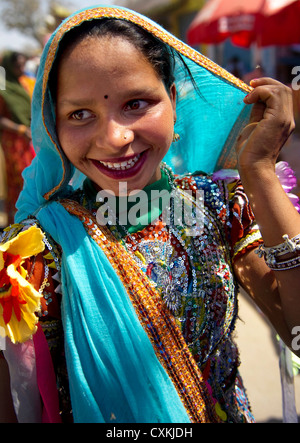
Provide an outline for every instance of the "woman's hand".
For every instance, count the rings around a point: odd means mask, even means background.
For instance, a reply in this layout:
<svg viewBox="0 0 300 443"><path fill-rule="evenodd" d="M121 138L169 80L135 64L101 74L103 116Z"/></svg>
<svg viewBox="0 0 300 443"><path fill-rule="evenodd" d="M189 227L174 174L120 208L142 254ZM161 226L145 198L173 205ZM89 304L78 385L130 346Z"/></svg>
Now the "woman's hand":
<svg viewBox="0 0 300 443"><path fill-rule="evenodd" d="M269 169L274 170L277 159L283 146L295 128L293 110L292 91L286 86L275 80L268 78L259 78L261 79L252 80L251 85L254 89L244 100L245 104L253 105L249 124L244 129L238 139L236 148L238 159L238 166L241 174L249 172L254 173L264 169L265 171Z"/></svg>

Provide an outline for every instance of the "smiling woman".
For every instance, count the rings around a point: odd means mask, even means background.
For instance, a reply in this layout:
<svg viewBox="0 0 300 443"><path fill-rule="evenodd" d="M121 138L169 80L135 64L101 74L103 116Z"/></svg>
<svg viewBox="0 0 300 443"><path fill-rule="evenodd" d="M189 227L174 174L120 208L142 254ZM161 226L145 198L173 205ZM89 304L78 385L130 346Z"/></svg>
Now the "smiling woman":
<svg viewBox="0 0 300 443"><path fill-rule="evenodd" d="M289 346L293 339L291 332L299 320L299 261L297 249L288 249L298 243L299 215L286 195L275 174L275 160L285 140L293 129L291 95L286 87L271 79L262 79L253 83L253 90L146 18L126 9L95 7L75 13L57 29L44 49L33 104L33 139L37 155L32 165L24 172L25 186L18 202L17 223L4 231L1 248L3 252L0 294L0 324L4 325L7 347L3 354L10 369L12 397L23 400L14 404L18 421L137 423L254 422L239 370L238 352L233 336L237 312L237 283L243 284ZM228 165L236 154L244 189L237 173L212 173L224 163ZM11 249L11 245L20 245L26 236L28 246L38 244L30 253ZM38 309L38 314L22 335L26 309L32 314ZM266 245L276 247L271 270ZM106 224L100 224L97 214L110 215ZM106 202L105 192L115 197L113 206ZM250 125L247 121L249 104L254 105ZM23 373L12 370L25 362ZM19 271L25 281L14 278ZM279 273L282 259L286 270ZM284 233L288 242L280 245ZM173 169L185 174L174 176ZM287 110L282 122L282 107ZM201 169L207 172L186 173ZM139 197L138 209L133 206Z"/></svg>
<svg viewBox="0 0 300 443"><path fill-rule="evenodd" d="M128 190L142 189L160 178L160 162L166 154L172 141L173 133L173 123L176 118L175 109L175 86L167 89L146 58L142 58L139 50L122 36L96 37L92 36L68 50L58 68L57 99L57 132L60 144L71 163L87 176L101 189L109 189L117 194L120 180L127 181ZM103 100L106 91L110 91L110 100ZM93 97L92 103L89 97Z"/></svg>

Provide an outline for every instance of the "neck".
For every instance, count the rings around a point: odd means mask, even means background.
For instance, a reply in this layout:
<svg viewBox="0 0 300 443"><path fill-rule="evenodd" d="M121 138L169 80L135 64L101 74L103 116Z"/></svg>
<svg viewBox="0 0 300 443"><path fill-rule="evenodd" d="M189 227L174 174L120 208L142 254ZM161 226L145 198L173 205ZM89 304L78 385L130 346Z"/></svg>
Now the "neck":
<svg viewBox="0 0 300 443"><path fill-rule="evenodd" d="M97 215L105 220L109 218L112 226L118 224L131 233L137 232L150 224L161 215L169 203L170 199L170 195L175 186L172 170L162 163L161 168L161 178L157 181L148 185L138 193L124 197L114 197L108 200L106 199L98 200L98 205L96 205L96 198L99 191L88 178L84 184L84 192L90 202L94 202L93 206L98 206Z"/></svg>

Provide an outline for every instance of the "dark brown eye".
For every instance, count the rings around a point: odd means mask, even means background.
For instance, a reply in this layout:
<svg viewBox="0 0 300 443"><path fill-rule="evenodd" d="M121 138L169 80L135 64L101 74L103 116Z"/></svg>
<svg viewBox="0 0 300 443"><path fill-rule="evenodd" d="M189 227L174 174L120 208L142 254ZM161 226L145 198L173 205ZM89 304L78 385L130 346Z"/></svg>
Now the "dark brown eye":
<svg viewBox="0 0 300 443"><path fill-rule="evenodd" d="M90 117L91 117L92 114L89 111L85 110L80 110L78 111L74 111L76 112L72 113L71 118L73 118L75 120L81 121Z"/></svg>
<svg viewBox="0 0 300 443"><path fill-rule="evenodd" d="M131 108L135 110L135 109L139 109L140 105L140 102L139 101L135 101L131 103Z"/></svg>
<svg viewBox="0 0 300 443"><path fill-rule="evenodd" d="M148 104L145 100L141 100L137 99L139 100L133 100L127 103L126 107L125 105L125 110L129 110L132 111L144 109L147 105Z"/></svg>

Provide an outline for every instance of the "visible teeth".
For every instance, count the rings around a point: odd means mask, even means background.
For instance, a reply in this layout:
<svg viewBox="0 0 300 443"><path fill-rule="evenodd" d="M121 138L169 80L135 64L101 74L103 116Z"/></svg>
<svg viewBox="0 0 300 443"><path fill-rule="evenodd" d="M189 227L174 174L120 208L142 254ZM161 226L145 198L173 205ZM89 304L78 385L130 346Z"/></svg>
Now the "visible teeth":
<svg viewBox="0 0 300 443"><path fill-rule="evenodd" d="M140 155L137 155L137 156L133 158L126 162L119 163L115 163L101 162L104 166L110 169L122 170L126 170L131 168L136 164L140 157Z"/></svg>

